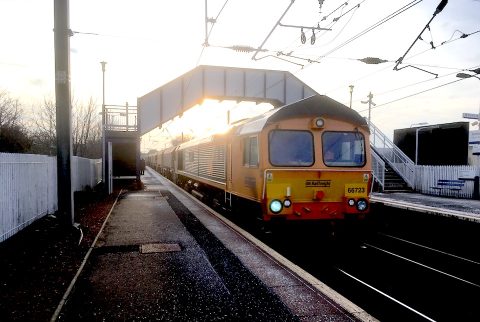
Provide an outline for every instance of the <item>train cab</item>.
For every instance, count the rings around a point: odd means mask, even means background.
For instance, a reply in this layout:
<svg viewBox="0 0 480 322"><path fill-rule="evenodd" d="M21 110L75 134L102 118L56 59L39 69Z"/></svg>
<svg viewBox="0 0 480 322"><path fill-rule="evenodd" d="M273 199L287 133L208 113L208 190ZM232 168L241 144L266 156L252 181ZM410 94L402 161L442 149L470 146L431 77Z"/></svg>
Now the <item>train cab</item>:
<svg viewBox="0 0 480 322"><path fill-rule="evenodd" d="M366 121L353 110L325 96L315 96L271 111L237 128L235 137L232 141L231 176L226 189L247 199L261 202L263 218L266 222L276 218L291 220L341 220L347 217L362 217L369 211L369 195L372 179L370 159L369 133Z"/></svg>

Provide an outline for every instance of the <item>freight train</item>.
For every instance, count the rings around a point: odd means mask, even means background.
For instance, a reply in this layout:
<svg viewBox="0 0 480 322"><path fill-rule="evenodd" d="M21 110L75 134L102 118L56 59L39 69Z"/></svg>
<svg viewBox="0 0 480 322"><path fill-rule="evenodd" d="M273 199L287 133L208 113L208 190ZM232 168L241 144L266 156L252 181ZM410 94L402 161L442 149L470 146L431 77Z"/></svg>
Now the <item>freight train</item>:
<svg viewBox="0 0 480 322"><path fill-rule="evenodd" d="M230 209L240 210L245 214L254 213L266 223L279 218L288 221L341 221L347 218L363 218L369 210L369 198L372 182L371 159L368 123L357 112L326 96L316 95L297 102L273 109L259 116L236 123L225 133L194 140L147 155L147 164L175 183L201 198L208 199L211 203Z"/></svg>

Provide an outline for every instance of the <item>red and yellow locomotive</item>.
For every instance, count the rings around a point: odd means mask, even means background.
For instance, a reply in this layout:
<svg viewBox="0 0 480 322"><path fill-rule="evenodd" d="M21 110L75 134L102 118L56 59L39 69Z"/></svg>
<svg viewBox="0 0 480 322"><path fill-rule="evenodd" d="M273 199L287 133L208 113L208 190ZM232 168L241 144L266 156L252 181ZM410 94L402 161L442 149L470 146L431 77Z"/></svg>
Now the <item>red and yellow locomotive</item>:
<svg viewBox="0 0 480 322"><path fill-rule="evenodd" d="M341 220L347 217L362 217L369 211L369 196L372 180L368 124L357 112L325 96L317 95L269 111L257 117L237 123L226 133L188 142L148 156L148 163L174 182L227 207L257 209L264 221L280 218L287 220Z"/></svg>

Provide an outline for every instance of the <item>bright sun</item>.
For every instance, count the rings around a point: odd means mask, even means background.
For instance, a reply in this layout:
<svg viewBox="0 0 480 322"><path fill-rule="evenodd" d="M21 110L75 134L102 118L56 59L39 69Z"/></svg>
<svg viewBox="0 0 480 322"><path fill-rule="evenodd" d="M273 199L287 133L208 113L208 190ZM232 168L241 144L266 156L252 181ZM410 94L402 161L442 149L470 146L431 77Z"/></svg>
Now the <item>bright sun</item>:
<svg viewBox="0 0 480 322"><path fill-rule="evenodd" d="M250 118L263 113L273 108L271 104L265 103L257 104L254 102L240 102L228 100L221 101L209 99L205 99L202 104L194 106L184 113L181 117L177 117L173 120L166 123L159 130L158 128L144 135L142 139L142 150L146 152L152 149L161 150L174 144L193 139L206 137L210 135L227 132L231 127L231 124L241 119Z"/></svg>

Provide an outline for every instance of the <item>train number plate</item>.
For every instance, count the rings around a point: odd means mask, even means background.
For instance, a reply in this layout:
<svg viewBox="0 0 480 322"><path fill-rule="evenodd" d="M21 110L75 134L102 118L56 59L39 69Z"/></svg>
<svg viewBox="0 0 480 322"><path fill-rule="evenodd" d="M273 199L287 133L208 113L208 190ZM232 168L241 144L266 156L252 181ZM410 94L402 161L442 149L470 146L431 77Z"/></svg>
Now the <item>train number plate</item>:
<svg viewBox="0 0 480 322"><path fill-rule="evenodd" d="M367 196L367 184L346 184L345 187L345 196L350 197L362 197Z"/></svg>

